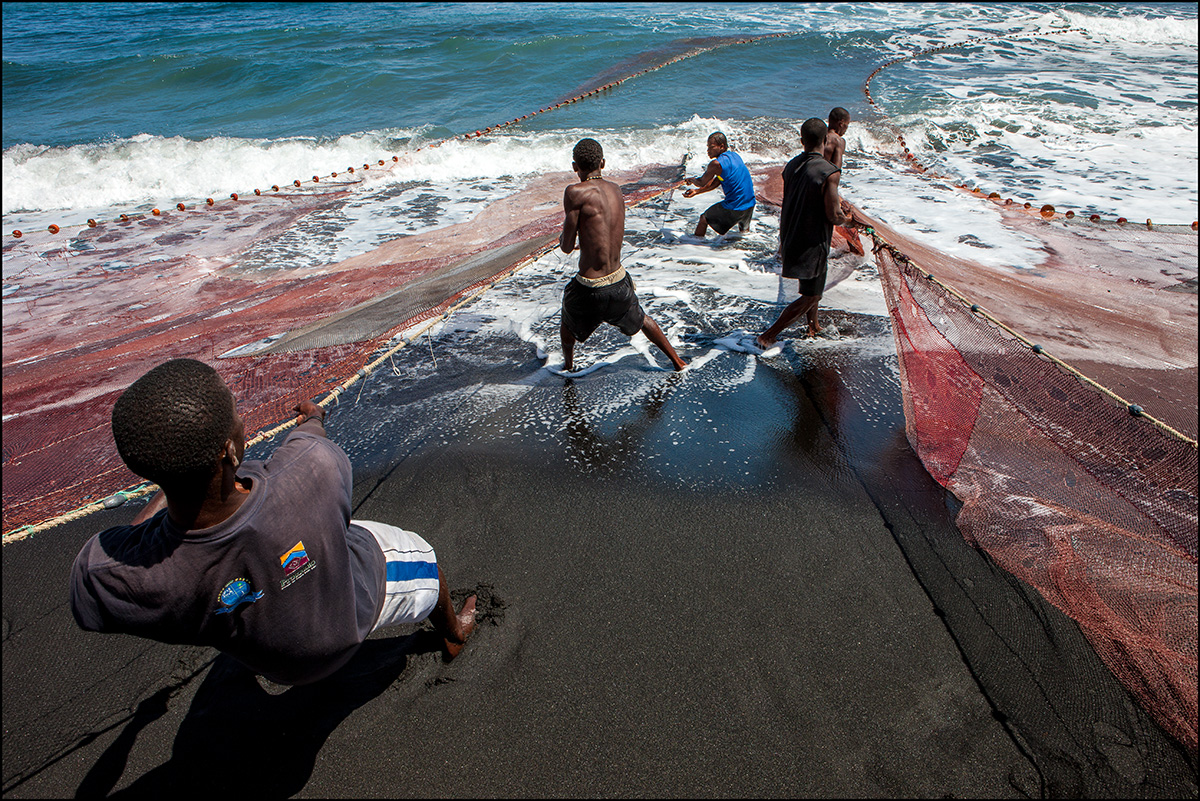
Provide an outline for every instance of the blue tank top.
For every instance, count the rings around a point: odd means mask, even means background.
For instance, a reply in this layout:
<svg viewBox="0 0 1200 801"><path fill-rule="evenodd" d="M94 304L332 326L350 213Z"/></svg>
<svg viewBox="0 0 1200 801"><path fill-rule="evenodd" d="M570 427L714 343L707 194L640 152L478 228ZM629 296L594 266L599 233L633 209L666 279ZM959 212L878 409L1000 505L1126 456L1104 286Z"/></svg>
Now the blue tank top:
<svg viewBox="0 0 1200 801"><path fill-rule="evenodd" d="M749 172L741 158L736 152L728 150L721 154L716 159L721 169L721 174L720 178L724 195L723 206L734 211L739 211L755 206L755 197L753 183Z"/></svg>

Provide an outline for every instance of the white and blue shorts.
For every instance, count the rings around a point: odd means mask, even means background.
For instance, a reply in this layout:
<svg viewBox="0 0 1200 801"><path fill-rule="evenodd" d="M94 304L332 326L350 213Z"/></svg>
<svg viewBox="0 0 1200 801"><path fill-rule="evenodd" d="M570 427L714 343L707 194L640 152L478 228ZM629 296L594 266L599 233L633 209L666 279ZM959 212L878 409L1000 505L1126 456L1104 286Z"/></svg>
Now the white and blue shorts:
<svg viewBox="0 0 1200 801"><path fill-rule="evenodd" d="M420 622L429 616L437 602L439 594L439 576L434 549L419 535L391 525L367 520L351 520L353 524L371 532L384 553L386 567L385 598L382 610L373 630L386 627Z"/></svg>

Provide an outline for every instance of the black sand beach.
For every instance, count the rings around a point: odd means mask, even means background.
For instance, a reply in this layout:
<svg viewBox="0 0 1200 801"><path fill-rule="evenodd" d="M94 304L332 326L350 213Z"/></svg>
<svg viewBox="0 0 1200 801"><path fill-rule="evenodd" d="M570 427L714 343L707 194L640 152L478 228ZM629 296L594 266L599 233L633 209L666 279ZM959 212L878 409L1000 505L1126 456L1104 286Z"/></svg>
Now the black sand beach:
<svg viewBox="0 0 1200 801"><path fill-rule="evenodd" d="M534 373L538 364L524 344L510 340L438 348L436 370L416 348L397 358L403 378L379 377L330 412L326 428L355 462L355 515L410 527L432 542L458 596L479 592L481 626L458 660L444 665L429 631L393 631L375 635L341 673L315 685L290 689L267 684L212 650L85 633L76 628L67 604L66 572L80 545L97 529L131 519L136 508L110 510L3 549L4 796L261 797L539 796L1196 797L1196 769L1098 662L1074 624L967 544L953 525L953 500L927 475L906 442L894 357L795 343L772 361L728 353L683 376L654 372L632 358L573 381ZM830 312L841 338L889 336L886 319Z"/></svg>

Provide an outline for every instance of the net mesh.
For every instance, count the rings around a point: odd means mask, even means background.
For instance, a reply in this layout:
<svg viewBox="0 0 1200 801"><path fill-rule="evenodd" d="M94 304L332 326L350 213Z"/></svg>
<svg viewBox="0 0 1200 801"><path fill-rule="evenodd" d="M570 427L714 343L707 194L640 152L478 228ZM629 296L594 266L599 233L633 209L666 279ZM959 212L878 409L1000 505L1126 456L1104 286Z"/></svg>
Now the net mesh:
<svg viewBox="0 0 1200 801"><path fill-rule="evenodd" d="M1033 587L1078 624L1101 659L1165 729L1195 755L1197 747L1197 453L1195 444L1141 419L973 309L894 247L877 246L876 255L892 320L900 366L908 438L930 473L963 503L956 522L965 536L1004 568Z"/></svg>
<svg viewBox="0 0 1200 801"><path fill-rule="evenodd" d="M152 367L171 358L196 358L213 365L233 391L249 434L287 421L298 398L319 398L356 373L396 334L433 318L515 266L553 245L561 222L561 191L573 176L554 173L535 180L518 192L491 205L473 220L424 234L396 238L364 253L325 267L252 272L239 268L238 257L284 231L315 211L334 207L350 194L344 188L286 194L200 216L157 217L84 231L66 247L40 253L28 240L5 243L5 265L37 294L52 301L42 313L37 302L6 307L4 320L3 525L5 534L47 520L141 482L119 459L108 422L114 402L123 390ZM639 203L666 191L682 177L682 165L651 165L608 177L620 183L628 205Z"/></svg>

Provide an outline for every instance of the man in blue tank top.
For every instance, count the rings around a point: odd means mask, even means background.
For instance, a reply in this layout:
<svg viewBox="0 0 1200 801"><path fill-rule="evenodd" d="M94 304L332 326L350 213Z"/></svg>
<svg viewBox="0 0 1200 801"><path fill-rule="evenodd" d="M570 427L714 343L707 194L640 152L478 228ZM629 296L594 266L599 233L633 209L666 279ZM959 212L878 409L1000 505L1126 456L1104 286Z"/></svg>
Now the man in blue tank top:
<svg viewBox="0 0 1200 801"><path fill-rule="evenodd" d="M707 153L711 160L704 174L698 179L687 178L686 183L699 188L684 191L684 196L689 198L721 186L725 199L709 207L701 216L694 235L702 238L710 225L717 234L724 234L736 224L742 233L748 230L755 204L754 188L750 173L739 155L728 149L727 139L723 133L715 132L707 139Z"/></svg>

